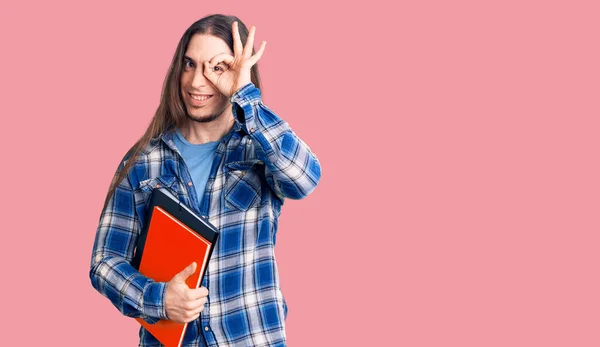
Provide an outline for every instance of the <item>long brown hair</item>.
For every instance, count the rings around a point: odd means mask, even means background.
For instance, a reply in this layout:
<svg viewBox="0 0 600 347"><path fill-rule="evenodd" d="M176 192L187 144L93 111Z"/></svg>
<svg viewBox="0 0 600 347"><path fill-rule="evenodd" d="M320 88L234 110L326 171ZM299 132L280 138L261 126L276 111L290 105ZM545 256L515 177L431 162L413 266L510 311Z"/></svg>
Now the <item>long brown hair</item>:
<svg viewBox="0 0 600 347"><path fill-rule="evenodd" d="M160 103L151 122L144 134L129 150L124 159L128 158L127 162L112 181L105 202L105 206L119 183L127 174L136 161L141 151L148 146L150 140L171 129L176 126L181 127L186 119L186 108L181 98L180 81L183 68L183 58L192 37L196 34L205 34L215 36L224 40L233 52L233 45L232 26L233 22L237 21L242 44L245 45L248 37L248 29L242 21L235 16L215 14L203 18L195 22L185 31L178 44L172 61L162 87ZM256 87L260 89L260 78L256 63L251 69L251 80Z"/></svg>

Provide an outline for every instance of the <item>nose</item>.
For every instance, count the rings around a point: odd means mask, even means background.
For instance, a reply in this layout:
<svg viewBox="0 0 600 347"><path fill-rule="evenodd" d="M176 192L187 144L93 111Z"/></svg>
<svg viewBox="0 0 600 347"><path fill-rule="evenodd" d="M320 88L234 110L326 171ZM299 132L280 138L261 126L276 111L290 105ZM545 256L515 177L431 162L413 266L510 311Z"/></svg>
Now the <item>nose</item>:
<svg viewBox="0 0 600 347"><path fill-rule="evenodd" d="M203 73L204 69L204 64L200 64L194 71L194 73L192 81L192 86L193 88L197 88L208 85L208 81L206 78Z"/></svg>

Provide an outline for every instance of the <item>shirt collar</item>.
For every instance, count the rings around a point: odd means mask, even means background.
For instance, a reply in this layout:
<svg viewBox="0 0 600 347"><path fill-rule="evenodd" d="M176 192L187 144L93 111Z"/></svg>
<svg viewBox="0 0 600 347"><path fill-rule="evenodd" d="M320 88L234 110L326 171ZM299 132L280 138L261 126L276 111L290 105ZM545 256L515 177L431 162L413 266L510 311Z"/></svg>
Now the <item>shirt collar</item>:
<svg viewBox="0 0 600 347"><path fill-rule="evenodd" d="M152 141L157 141L162 140L172 151L178 152L177 146L173 140L173 137L176 136L175 132L175 128L170 128L172 129L167 130ZM219 144L228 141L232 137L234 133L240 132L244 132L243 128L238 121L235 121L231 130L221 139Z"/></svg>

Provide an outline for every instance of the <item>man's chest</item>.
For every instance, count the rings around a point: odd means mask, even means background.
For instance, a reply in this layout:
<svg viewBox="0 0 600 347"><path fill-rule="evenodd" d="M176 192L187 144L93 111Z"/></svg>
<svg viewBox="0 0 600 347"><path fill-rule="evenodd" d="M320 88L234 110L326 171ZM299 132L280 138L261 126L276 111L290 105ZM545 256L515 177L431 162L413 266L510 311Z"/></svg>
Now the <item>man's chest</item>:
<svg viewBox="0 0 600 347"><path fill-rule="evenodd" d="M211 164L206 166L205 179L194 175L194 170L190 169L182 158L173 157L168 160L159 161L162 167L147 170L149 176L140 182L138 187L135 191L135 202L138 214L143 221L145 210L154 189L163 187L171 191L183 203L200 215L208 218L218 224L223 215L240 220L244 220L253 215L257 215L268 189L265 177L265 166L263 162L252 155L250 151L232 151L225 153L216 153Z"/></svg>

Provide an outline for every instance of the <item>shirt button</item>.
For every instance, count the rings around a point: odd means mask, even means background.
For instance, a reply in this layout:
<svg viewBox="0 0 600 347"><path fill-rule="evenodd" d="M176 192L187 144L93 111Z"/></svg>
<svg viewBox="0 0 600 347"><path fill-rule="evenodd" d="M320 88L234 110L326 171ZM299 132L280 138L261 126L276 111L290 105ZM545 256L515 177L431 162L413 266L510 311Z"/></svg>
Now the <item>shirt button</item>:
<svg viewBox="0 0 600 347"><path fill-rule="evenodd" d="M188 182L188 186L192 186L192 182L190 182L192 181Z"/></svg>
<svg viewBox="0 0 600 347"><path fill-rule="evenodd" d="M208 326L206 328L205 326L205 331L209 332L208 331L210 330Z"/></svg>
<svg viewBox="0 0 600 347"><path fill-rule="evenodd" d="M255 131L254 127L253 129L252 127L250 130L251 133L254 133Z"/></svg>
<svg viewBox="0 0 600 347"><path fill-rule="evenodd" d="M156 188L160 188L160 184L156 184Z"/></svg>
<svg viewBox="0 0 600 347"><path fill-rule="evenodd" d="M206 218L208 217L203 215L202 218L204 219L208 219Z"/></svg>

